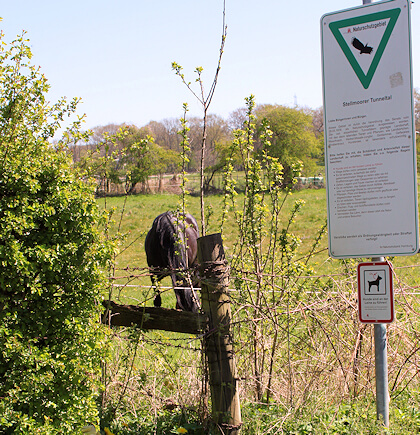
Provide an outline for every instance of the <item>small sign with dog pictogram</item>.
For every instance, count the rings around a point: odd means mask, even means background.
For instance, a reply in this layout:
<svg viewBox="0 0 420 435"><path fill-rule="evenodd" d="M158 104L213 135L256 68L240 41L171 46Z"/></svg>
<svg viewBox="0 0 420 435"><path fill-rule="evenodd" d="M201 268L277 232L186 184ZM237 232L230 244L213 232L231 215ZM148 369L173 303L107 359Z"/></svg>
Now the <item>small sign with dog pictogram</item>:
<svg viewBox="0 0 420 435"><path fill-rule="evenodd" d="M394 319L394 308L393 285L391 265L387 262L372 262L368 263L360 263L358 266L358 296L359 318L362 323L391 323Z"/></svg>

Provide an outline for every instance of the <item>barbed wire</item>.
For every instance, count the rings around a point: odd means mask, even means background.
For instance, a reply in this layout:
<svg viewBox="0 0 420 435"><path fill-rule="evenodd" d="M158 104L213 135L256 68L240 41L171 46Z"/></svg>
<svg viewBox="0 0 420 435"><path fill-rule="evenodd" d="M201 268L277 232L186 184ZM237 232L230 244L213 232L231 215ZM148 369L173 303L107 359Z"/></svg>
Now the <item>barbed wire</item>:
<svg viewBox="0 0 420 435"><path fill-rule="evenodd" d="M150 289L151 287L150 285L138 284L111 284L116 287L126 288L124 287L133 288L139 288ZM308 290L304 292L307 294L324 294L328 291L328 294L337 294L341 292L331 290L317 291ZM416 295L420 296L420 292L407 292L402 288L394 288L394 294L403 293L409 295ZM159 286L160 291L168 291L173 290L173 286ZM227 289L230 293L234 293L241 292L241 290L234 287L230 287ZM405 285L410 289L420 289L420 285L418 286L411 286ZM278 290L273 290L275 292L282 293L284 290L278 286ZM193 287L194 291L200 292L202 288L198 287ZM175 286L176 289L186 289L186 287ZM253 292L257 292L257 290L251 289L247 291ZM189 290L192 287L188 287ZM273 292L271 289L270 292ZM142 302L138 301L140 303Z"/></svg>

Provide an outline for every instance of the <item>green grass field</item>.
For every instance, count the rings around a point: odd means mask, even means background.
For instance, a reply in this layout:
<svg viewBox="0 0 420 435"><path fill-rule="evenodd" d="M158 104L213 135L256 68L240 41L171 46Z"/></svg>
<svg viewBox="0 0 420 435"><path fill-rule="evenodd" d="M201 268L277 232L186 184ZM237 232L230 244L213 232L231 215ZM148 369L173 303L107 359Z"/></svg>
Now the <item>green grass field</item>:
<svg viewBox="0 0 420 435"><path fill-rule="evenodd" d="M117 271L116 276L127 276L119 271L128 268L141 269L147 267L144 246L145 236L155 217L162 212L169 210L176 210L180 205L179 196L168 194L155 194L153 195L140 195L124 197L110 197L97 199L102 209L112 210L111 222L109 226L110 235L114 236L118 232L124 236L119 248L119 253L116 259ZM295 201L302 198L305 202L302 212L298 217L292 229L302 240L301 253L305 254L311 245L316 234L325 222L326 216L326 198L324 189L305 189L287 197L284 208L285 222ZM211 207L212 214L208 221L207 234L220 232L220 218L222 213L223 199L222 195L212 195L205 198L205 207ZM224 230L224 247L228 258L236 239L237 235L232 214L230 216ZM322 252L316 256L316 261L320 268L319 273L326 273L334 267L328 259L325 239L320 248ZM195 216L200 225L200 202L198 196L188 196L187 210ZM130 285L140 284L146 286L150 285L150 279L143 276L130 281ZM127 294L130 298L133 292L127 287ZM241 202L243 195L239 195L236 201ZM115 281L121 285L125 278ZM169 284L170 280L166 279L164 283Z"/></svg>
<svg viewBox="0 0 420 435"><path fill-rule="evenodd" d="M98 198L99 206L113 211L110 227L110 234L115 235L118 231L125 236L119 247L120 252L116 258L117 269L132 268L143 268L147 267L144 249L144 242L145 236L155 217L162 212L169 210L176 210L180 205L179 196L170 194L154 194L123 197ZM325 189L306 189L294 192L286 198L284 220L296 200L303 200L305 204L295 221L291 229L301 240L300 252L304 256L312 244L315 236L326 220L327 213ZM397 277L413 287L420 285L420 273L416 273L420 262L418 255L390 258L397 272ZM329 258L327 250L327 238L324 237L318 249L319 253L313 258L315 273L320 275L334 273L340 262ZM220 220L223 204L223 198L219 195L213 195L205 198L206 207L211 207L212 212L207 229L207 234L220 232ZM231 215L224 231L224 247L228 257L238 235ZM187 210L193 214L199 223L200 211L199 196L189 196ZM149 279L140 278L140 282L145 285L149 285ZM243 200L239 194L237 201ZM364 262L370 259L359 259Z"/></svg>

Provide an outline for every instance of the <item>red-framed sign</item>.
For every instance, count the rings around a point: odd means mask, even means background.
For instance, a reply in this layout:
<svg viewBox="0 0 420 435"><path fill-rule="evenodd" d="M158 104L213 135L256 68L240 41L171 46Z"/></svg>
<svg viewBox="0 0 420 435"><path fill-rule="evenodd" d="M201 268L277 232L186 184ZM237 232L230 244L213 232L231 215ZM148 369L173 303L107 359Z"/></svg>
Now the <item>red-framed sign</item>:
<svg viewBox="0 0 420 435"><path fill-rule="evenodd" d="M361 323L390 323L394 321L394 303L393 284L392 267L390 263L386 262L378 262L360 263L358 266L358 295L359 319Z"/></svg>

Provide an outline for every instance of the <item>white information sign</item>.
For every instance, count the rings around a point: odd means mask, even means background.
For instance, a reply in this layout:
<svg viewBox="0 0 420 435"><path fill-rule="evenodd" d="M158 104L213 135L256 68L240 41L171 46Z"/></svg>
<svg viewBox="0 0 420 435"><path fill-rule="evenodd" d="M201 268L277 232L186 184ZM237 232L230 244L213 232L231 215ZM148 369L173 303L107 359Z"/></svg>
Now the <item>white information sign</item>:
<svg viewBox="0 0 420 435"><path fill-rule="evenodd" d="M330 255L335 258L413 255L419 250L416 172L416 159L410 36L410 6L408 0L389 0L324 15L321 20L325 137L325 151L328 209L329 243Z"/></svg>
<svg viewBox="0 0 420 435"><path fill-rule="evenodd" d="M387 262L378 262L374 263L360 263L358 266L358 290L359 320L363 323L390 323L394 321L394 306L393 285L391 265Z"/></svg>

